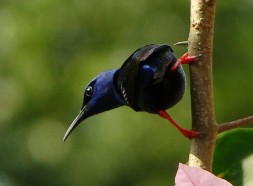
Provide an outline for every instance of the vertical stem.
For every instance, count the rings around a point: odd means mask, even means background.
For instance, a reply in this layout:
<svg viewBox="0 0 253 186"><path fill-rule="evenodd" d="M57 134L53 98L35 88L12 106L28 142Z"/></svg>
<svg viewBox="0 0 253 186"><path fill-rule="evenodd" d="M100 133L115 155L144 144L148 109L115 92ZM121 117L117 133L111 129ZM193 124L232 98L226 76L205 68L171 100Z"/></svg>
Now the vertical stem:
<svg viewBox="0 0 253 186"><path fill-rule="evenodd" d="M197 55L201 54L202 56L199 61L190 65L190 77L191 93L192 115L192 119L193 129L200 132L200 137L192 140L189 158L189 166L200 167L209 171L211 171L212 166L213 154L216 139L217 131L217 126L215 121L213 101L212 69L213 34L214 28L215 6L216 3L215 0L191 0L191 14L189 40L189 47L188 51L190 55Z"/></svg>

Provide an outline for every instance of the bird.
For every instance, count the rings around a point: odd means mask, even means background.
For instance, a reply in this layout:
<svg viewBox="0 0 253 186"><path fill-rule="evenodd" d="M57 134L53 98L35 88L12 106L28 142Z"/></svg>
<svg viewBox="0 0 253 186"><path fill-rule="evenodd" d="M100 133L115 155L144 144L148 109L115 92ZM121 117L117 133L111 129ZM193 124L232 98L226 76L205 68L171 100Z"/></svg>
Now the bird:
<svg viewBox="0 0 253 186"><path fill-rule="evenodd" d="M145 112L158 115L167 120L179 130L188 140L199 136L199 132L192 130L187 130L183 128L173 120L169 114L165 111L178 103L182 98L184 94L186 85L186 79L184 71L181 64L189 64L197 60L197 56L191 56L186 53L177 59L173 52L172 48L168 45L164 44L148 44L136 50L128 57L120 68L104 71L97 76L86 86L83 97L83 103L79 113L69 127L64 136L63 141L65 141L75 128L83 121L89 117L109 110L123 106L127 106L138 112Z"/></svg>

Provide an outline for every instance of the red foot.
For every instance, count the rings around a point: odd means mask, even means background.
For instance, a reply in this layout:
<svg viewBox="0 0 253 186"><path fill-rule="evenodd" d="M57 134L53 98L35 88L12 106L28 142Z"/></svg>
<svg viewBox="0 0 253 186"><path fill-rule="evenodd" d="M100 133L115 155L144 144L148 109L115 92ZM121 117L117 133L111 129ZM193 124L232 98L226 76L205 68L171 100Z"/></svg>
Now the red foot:
<svg viewBox="0 0 253 186"><path fill-rule="evenodd" d="M172 66L171 71L173 71L177 69L180 64L189 64L196 61L196 59L200 56L189 56L188 53L183 54L179 59L178 57L178 59L174 65Z"/></svg>
<svg viewBox="0 0 253 186"><path fill-rule="evenodd" d="M179 126L170 116L166 111L160 110L158 113L158 115L166 119L172 123L183 135L189 139L191 139L199 136L199 132L191 130L187 130Z"/></svg>

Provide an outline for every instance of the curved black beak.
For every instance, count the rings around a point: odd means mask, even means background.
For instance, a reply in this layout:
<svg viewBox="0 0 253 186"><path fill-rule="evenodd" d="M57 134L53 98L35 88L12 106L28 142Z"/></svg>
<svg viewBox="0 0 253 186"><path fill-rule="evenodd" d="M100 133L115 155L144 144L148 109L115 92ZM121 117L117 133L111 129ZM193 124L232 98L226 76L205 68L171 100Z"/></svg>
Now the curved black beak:
<svg viewBox="0 0 253 186"><path fill-rule="evenodd" d="M82 121L88 117L87 113L88 109L88 107L86 104L81 110L80 112L71 124L70 126L66 132L64 136L63 141L65 142L68 137L71 133L78 125Z"/></svg>

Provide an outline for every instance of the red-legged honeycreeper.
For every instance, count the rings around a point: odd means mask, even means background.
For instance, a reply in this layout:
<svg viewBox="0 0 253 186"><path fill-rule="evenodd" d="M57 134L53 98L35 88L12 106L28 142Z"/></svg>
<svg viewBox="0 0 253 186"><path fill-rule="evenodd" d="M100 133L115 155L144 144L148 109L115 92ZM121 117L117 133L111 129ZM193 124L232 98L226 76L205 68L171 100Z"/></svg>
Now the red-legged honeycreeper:
<svg viewBox="0 0 253 186"><path fill-rule="evenodd" d="M77 127L80 122L93 115L125 105L130 107L136 111L143 111L154 114L157 114L171 122L184 136L190 139L199 135L197 131L183 129L173 120L165 110L173 106L180 101L184 94L185 90L185 74L181 65L182 64L194 62L198 58L194 56L190 56L186 53L178 59L175 56L171 47L163 44L150 44L138 49L129 57L126 60L120 68L106 71L101 73L90 82L85 89L83 103L81 110L68 129L63 140L65 141L72 131Z"/></svg>

